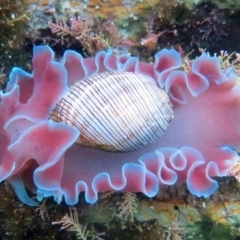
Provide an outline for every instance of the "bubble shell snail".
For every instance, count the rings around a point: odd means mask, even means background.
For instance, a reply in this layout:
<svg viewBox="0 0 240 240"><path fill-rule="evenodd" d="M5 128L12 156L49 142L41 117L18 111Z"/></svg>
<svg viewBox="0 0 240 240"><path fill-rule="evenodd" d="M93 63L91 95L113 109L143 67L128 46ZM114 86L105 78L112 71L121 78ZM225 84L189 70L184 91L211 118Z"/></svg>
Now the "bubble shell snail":
<svg viewBox="0 0 240 240"><path fill-rule="evenodd" d="M154 63L144 63L137 58L126 55L116 56L110 53L100 52L93 58L85 58L73 51L66 51L61 62L55 62L53 51L47 46L34 47L33 72L30 74L19 68L13 68L6 90L0 93L0 179L10 183L19 199L26 204L33 206L39 204L28 196L25 187L36 194L39 201L44 197L53 196L55 201L60 203L64 197L67 204L74 205L79 201L79 194L83 192L87 203L95 203L98 198L98 193L106 191L140 192L149 197L154 197L164 185L172 185L178 182L185 182L190 192L194 195L208 197L219 187L213 176L226 176L238 160L238 155L236 149L240 149L240 86L233 68L222 70L218 57L211 57L204 53L192 62L190 72L182 69L182 62L180 54L172 49L163 49L156 54Z"/></svg>
<svg viewBox="0 0 240 240"><path fill-rule="evenodd" d="M51 118L58 122L64 122L76 127L80 130L80 135L76 143L85 146L109 151L126 152L137 150L147 146L155 142L166 130L173 117L173 111L167 94L164 90L159 88L153 80L130 72L114 72L110 71L97 74L91 77L86 77L78 81L70 87L68 93L60 100L51 114Z"/></svg>

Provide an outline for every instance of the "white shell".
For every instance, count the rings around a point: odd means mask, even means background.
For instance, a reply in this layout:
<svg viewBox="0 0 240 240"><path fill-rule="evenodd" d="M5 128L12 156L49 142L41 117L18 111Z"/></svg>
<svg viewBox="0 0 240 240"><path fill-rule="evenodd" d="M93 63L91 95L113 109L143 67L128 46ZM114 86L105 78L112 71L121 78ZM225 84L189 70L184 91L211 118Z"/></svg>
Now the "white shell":
<svg viewBox="0 0 240 240"><path fill-rule="evenodd" d="M137 75L131 72L103 72L80 80L70 87L67 95L58 102L52 113L51 118L56 121L60 121L77 127L80 131L80 136L76 143L81 145L109 151L128 152L140 149L153 143L164 133L173 117L173 111L167 93L158 87L155 82L143 76Z"/></svg>

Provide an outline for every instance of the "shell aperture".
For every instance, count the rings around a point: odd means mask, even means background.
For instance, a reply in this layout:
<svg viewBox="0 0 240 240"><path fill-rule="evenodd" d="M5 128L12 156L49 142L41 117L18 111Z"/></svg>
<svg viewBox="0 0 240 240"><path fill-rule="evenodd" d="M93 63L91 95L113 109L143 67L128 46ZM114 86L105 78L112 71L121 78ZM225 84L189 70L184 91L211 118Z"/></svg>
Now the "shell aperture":
<svg viewBox="0 0 240 240"><path fill-rule="evenodd" d="M173 111L167 94L164 90L159 88L154 81L141 75L137 75L131 72L102 72L90 77L86 77L76 82L70 87L68 92L57 104L51 115L52 120L65 123L76 127L80 130L80 135L76 143L88 147L96 148L101 150L121 152L128 152L137 150L147 146L155 142L166 130L170 122L173 118Z"/></svg>

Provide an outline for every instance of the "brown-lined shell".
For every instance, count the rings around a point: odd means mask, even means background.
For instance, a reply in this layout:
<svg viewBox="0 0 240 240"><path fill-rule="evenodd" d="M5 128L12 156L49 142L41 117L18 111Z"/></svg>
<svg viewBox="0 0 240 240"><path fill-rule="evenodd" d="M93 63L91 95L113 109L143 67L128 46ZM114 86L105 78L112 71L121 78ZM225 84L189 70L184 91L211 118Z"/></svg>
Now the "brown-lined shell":
<svg viewBox="0 0 240 240"><path fill-rule="evenodd" d="M85 146L111 151L127 152L137 150L154 143L166 130L173 117L173 111L167 93L158 87L155 82L143 76L137 75L131 72L103 72L80 80L70 87L67 95L58 102L50 117L55 121L60 121L77 127L80 131L80 136L76 143Z"/></svg>

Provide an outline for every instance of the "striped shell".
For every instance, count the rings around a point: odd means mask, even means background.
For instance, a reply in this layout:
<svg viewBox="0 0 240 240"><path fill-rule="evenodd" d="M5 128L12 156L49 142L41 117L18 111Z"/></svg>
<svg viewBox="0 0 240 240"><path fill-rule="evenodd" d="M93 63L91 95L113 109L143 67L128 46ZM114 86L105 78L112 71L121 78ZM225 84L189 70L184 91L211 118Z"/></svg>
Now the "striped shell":
<svg viewBox="0 0 240 240"><path fill-rule="evenodd" d="M157 87L155 82L145 77L129 72L104 72L80 80L70 87L68 92L65 97L60 100L53 111L51 117L54 121L67 123L76 127L80 130L80 136L76 143L81 145L109 151L127 152L137 150L154 143L166 130L173 117L173 113L167 93L163 90Z"/></svg>

